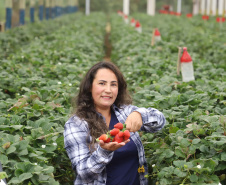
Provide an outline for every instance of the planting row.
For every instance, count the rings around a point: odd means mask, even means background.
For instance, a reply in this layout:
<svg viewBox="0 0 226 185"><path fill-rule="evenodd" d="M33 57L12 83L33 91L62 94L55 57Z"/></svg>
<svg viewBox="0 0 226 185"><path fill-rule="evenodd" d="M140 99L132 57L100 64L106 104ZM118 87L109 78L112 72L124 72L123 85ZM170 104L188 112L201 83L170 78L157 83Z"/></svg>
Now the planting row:
<svg viewBox="0 0 226 185"><path fill-rule="evenodd" d="M170 184L216 184L225 181L226 157L226 114L225 99L226 93L225 64L226 56L221 54L226 52L224 32L225 34L225 27L220 27L214 22L208 24L195 18L192 20L180 17L171 17L164 15L159 15L152 18L143 14L135 14L134 18L139 20L142 26L143 33L138 32L130 25L124 23L123 18L117 15L112 17L111 22L113 28L111 34L111 39L114 49L112 53L112 58L124 73L130 88L130 91L133 95L134 103L138 106L157 108L163 112L167 120L167 124L162 131L154 134L150 134L140 133L142 137L143 142L149 167L149 183L153 184L157 183L163 185ZM193 60L194 67L195 81L183 82L181 76L177 76L178 47L187 47L190 54ZM152 32L154 28L158 28L161 34L162 40L151 47Z"/></svg>
<svg viewBox="0 0 226 185"><path fill-rule="evenodd" d="M3 169L8 175L8 184L72 184L74 177L69 159L64 149L63 134L64 124L70 114L70 99L78 90L78 85L85 71L94 63L101 60L104 55L103 44L105 21L105 16L99 12L90 17L78 16L76 19L73 15L61 17L50 22L37 23L23 27L13 29L4 34L12 39L11 44L15 44L15 48L8 52L7 57L1 60L0 75L1 84L0 85L0 110L1 114L0 119L1 124L0 127L0 160L3 165ZM26 36L27 40L23 42L15 43L21 38L16 36L16 32L20 32Z"/></svg>

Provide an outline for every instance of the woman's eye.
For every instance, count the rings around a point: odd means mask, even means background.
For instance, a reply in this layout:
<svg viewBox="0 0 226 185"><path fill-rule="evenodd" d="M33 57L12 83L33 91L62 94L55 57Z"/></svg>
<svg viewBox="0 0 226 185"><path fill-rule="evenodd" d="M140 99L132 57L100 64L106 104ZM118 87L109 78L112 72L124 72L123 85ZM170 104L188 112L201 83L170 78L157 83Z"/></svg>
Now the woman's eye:
<svg viewBox="0 0 226 185"><path fill-rule="evenodd" d="M101 85L104 85L104 83L102 82L98 83Z"/></svg>
<svg viewBox="0 0 226 185"><path fill-rule="evenodd" d="M112 86L117 86L117 84L112 84Z"/></svg>

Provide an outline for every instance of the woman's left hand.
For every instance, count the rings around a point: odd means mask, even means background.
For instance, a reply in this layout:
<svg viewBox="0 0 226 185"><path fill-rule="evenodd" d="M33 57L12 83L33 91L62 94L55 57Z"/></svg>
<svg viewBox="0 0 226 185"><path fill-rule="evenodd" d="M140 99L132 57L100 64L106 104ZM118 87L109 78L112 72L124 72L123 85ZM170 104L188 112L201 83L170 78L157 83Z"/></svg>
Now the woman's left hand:
<svg viewBox="0 0 226 185"><path fill-rule="evenodd" d="M125 122L126 126L126 129L130 131L131 132L135 132L139 130L140 130L141 127L143 123L142 122L142 118L140 113L135 111L136 112L132 112L127 118Z"/></svg>

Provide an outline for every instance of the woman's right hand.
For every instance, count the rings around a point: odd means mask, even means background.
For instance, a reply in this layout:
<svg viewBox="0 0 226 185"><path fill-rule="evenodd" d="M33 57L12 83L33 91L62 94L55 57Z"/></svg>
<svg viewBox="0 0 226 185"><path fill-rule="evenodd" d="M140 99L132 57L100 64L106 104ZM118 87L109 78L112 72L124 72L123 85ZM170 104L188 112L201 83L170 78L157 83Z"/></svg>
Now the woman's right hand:
<svg viewBox="0 0 226 185"><path fill-rule="evenodd" d="M120 143L116 142L103 143L105 142L101 140L100 139L99 144L101 147L102 148L106 150L113 151L114 151L120 148L126 144L131 140L129 139L125 141Z"/></svg>

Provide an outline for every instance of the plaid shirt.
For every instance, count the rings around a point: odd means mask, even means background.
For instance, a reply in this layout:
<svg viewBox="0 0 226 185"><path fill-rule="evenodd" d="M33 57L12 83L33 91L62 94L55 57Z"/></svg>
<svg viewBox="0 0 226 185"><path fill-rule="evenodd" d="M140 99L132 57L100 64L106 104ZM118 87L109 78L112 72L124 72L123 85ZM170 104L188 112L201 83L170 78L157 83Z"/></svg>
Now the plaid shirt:
<svg viewBox="0 0 226 185"><path fill-rule="evenodd" d="M65 125L64 136L64 140L65 148L69 157L71 161L73 170L76 172L76 180L74 181L74 185L102 185L106 184L107 175L106 172L106 166L111 160L113 156L114 152L103 149L96 143L96 150L91 153L87 144L91 141L91 137L89 134L89 130L88 125L86 121L82 120L75 115L68 120ZM165 124L165 118L162 113L157 110L153 108L139 108L132 105L128 105L124 106L120 109L113 105L113 109L117 118L118 118L119 122L124 123L129 115L134 111L141 113L143 124L140 131L152 132L156 132L163 128ZM145 171L144 173L140 173L140 185L147 185L148 183L147 178L144 177L148 172L144 149L140 138L138 132L131 132L131 138L137 146L140 167L144 167Z"/></svg>

